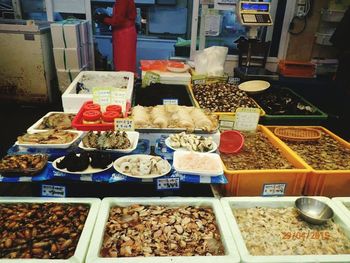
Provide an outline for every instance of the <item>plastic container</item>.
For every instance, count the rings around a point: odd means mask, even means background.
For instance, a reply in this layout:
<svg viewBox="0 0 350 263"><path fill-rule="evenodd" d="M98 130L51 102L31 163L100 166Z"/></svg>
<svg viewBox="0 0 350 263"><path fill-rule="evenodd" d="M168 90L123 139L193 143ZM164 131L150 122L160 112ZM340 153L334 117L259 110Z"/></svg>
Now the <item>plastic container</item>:
<svg viewBox="0 0 350 263"><path fill-rule="evenodd" d="M89 104L85 104L84 107L84 111L94 110L97 111L101 111L101 108L99 104L91 103Z"/></svg>
<svg viewBox="0 0 350 263"><path fill-rule="evenodd" d="M237 153L240 151L244 144L244 137L239 131L231 130L229 131L225 131L221 133L220 140L219 150L221 153L230 154Z"/></svg>
<svg viewBox="0 0 350 263"><path fill-rule="evenodd" d="M285 256L281 255L275 256L255 256L251 255L247 248L243 237L232 211L233 208L253 208L257 206L262 207L279 208L290 207L294 207L294 202L299 197L281 197L277 198L249 197L233 197L229 198L222 198L221 201L230 229L238 248L242 261L248 263L278 263L282 262L286 263L293 262L295 263L300 262L350 262L350 254L336 255L291 255ZM325 197L312 197L323 202L324 202L332 208L335 214L334 217L334 222L340 226L344 231L346 236L350 238L350 220L344 216L334 204L331 200ZM268 229L266 229L266 233L268 236Z"/></svg>
<svg viewBox="0 0 350 263"><path fill-rule="evenodd" d="M322 122L326 121L328 117L328 115L315 106L304 98L290 89L286 88L281 89L286 90L297 97L303 104L307 105L316 110L313 115L274 115L266 113L261 119L261 123L265 125L318 125L322 124ZM264 110L263 106L262 107Z"/></svg>
<svg viewBox="0 0 350 263"><path fill-rule="evenodd" d="M324 9L321 11L322 17L321 15L321 20L327 22L340 22L343 17L345 13L345 10L333 10L327 9L329 10Z"/></svg>
<svg viewBox="0 0 350 263"><path fill-rule="evenodd" d="M89 249L86 261L86 263L112 262L129 263L133 262L136 263L166 263L164 262L181 263L187 262L196 263L207 263L211 262L222 263L235 263L240 262L239 255L229 229L219 201L213 198L188 198L176 197L154 198L146 198L104 198L101 204L98 217ZM193 257L185 256L172 257L166 256L156 257L152 256L148 257L131 257L109 258L104 258L100 257L100 249L102 245L105 226L109 216L109 209L114 206L119 206L123 207L133 205L133 204L150 205L164 205L172 207L187 206L201 206L212 207L215 214L216 220L222 239L221 239L225 249L225 255L221 256L197 256Z"/></svg>
<svg viewBox="0 0 350 263"><path fill-rule="evenodd" d="M107 122L103 123L99 122L100 123L84 124L83 122L84 118L83 113L84 115L84 109L85 105L94 103L92 101L88 101L84 103L80 110L75 117L72 122L72 126L78 130L85 131L91 131L89 130L96 131L101 131L114 130L114 122ZM128 112L130 108L130 104L128 104L127 107L128 111L127 109ZM126 113L126 115L125 118L127 115Z"/></svg>
<svg viewBox="0 0 350 263"><path fill-rule="evenodd" d="M91 206L87 217L73 256L67 259L10 259L0 258L0 263L21 263L26 262L49 263L59 262L62 263L81 263L85 262L85 259L92 234L96 219L100 204L100 199L96 198L47 198L39 197L41 198L29 197L0 197L0 203L44 203L51 202L49 203L76 204L85 204Z"/></svg>
<svg viewBox="0 0 350 263"><path fill-rule="evenodd" d="M195 97L193 91L191 83L189 86L188 84L188 89L191 96L191 100L194 102L194 106L198 108L201 108L198 102ZM214 114L218 116L225 115L230 116L234 116L235 114L235 112L212 112L212 114ZM252 99L255 103L258 109L259 107L260 111L260 116L264 116L266 114L264 110L260 107L258 103L256 103L256 101Z"/></svg>
<svg viewBox="0 0 350 263"><path fill-rule="evenodd" d="M346 196L350 196L350 189L349 185L350 179L350 170L315 170L302 159L297 153L290 149L287 145L283 143L287 149L293 152L293 156L295 154L310 171L307 176L304 192L302 192L306 195L319 195L331 197ZM339 137L327 129L323 127L319 126L302 126L300 127L312 128L317 129L329 135L343 146L350 149L350 143ZM277 126L267 126L272 132ZM275 139L282 142L279 138Z"/></svg>
<svg viewBox="0 0 350 263"><path fill-rule="evenodd" d="M280 149L281 153L295 168L293 169L275 169L253 170L228 170L224 164L224 172L228 182L227 184L222 186L222 189L225 196L284 196L301 195L303 191L307 174L310 172L310 168L307 168L306 164L298 156L276 137L273 133L263 126L259 125L258 129L266 135L271 144Z"/></svg>
<svg viewBox="0 0 350 263"><path fill-rule="evenodd" d="M88 124L86 125L93 124L99 124L101 121L101 112L97 110L84 110L83 115L83 124ZM84 106L86 106L90 105L88 104ZM85 108L87 107L83 107Z"/></svg>
<svg viewBox="0 0 350 263"><path fill-rule="evenodd" d="M330 39L332 35L333 34L327 34L318 32L315 34L316 38L316 43L321 45L332 46L332 42L331 44Z"/></svg>
<svg viewBox="0 0 350 263"><path fill-rule="evenodd" d="M120 105L108 105L106 108L107 113L108 111L112 111L120 113L122 112L122 109Z"/></svg>
<svg viewBox="0 0 350 263"><path fill-rule="evenodd" d="M102 114L102 123L114 124L114 120L115 118L119 118L120 117L120 113L115 111L107 111L103 113Z"/></svg>
<svg viewBox="0 0 350 263"><path fill-rule="evenodd" d="M293 61L281 60L278 65L279 72L284 76L289 77L315 78L315 72L316 68L315 64L307 62Z"/></svg>
<svg viewBox="0 0 350 263"><path fill-rule="evenodd" d="M0 174L3 176L18 176L19 173L23 176L32 176L38 173L43 170L47 163L48 159L48 155L44 154L18 154L14 155L7 155L3 157L0 161L1 166L0 169ZM22 165L24 160L28 166L33 166L35 167L25 168ZM7 162L11 164L10 166L4 165L3 162Z"/></svg>
<svg viewBox="0 0 350 263"><path fill-rule="evenodd" d="M332 198L332 200L335 206L350 220L350 197L334 197L336 198Z"/></svg>
<svg viewBox="0 0 350 263"><path fill-rule="evenodd" d="M62 95L62 103L64 112L70 112L77 113L85 102L93 99L92 90L93 87L116 87L114 88L126 87L125 92L125 97L127 101L127 104L131 105L133 93L134 77L134 73L125 71L116 72L108 71L81 71L78 75L73 81ZM84 94L77 94L76 91L77 84L78 82L87 84L87 88L90 89L90 93Z"/></svg>

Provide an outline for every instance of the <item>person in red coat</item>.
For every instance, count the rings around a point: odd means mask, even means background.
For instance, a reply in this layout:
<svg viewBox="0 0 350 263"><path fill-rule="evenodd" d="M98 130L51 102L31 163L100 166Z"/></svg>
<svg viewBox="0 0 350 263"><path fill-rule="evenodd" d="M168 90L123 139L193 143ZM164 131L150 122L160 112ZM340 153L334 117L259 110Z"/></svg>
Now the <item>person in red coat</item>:
<svg viewBox="0 0 350 263"><path fill-rule="evenodd" d="M135 24L136 14L136 9L135 4L133 0L116 0L113 10L113 14L111 18L103 14L94 15L96 20L105 24L112 26L112 34L113 56L114 67L116 71L128 71L136 73L136 50L137 36Z"/></svg>

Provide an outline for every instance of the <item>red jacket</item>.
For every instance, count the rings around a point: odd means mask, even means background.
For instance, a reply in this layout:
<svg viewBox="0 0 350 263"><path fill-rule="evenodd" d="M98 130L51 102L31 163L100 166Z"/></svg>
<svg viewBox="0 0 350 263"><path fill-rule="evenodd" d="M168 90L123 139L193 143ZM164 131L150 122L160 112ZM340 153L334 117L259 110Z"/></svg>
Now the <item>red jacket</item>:
<svg viewBox="0 0 350 263"><path fill-rule="evenodd" d="M106 24L110 25L115 29L121 29L136 25L135 24L136 14L136 9L135 4L133 0L116 0L116 2L113 9L113 15L114 16L105 18L103 22Z"/></svg>

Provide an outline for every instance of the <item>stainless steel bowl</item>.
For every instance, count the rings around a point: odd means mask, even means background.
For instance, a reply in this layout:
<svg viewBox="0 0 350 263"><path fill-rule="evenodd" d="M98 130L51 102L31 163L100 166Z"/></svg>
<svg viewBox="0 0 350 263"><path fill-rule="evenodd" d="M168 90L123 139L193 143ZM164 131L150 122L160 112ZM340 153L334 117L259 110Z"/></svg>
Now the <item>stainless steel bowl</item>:
<svg viewBox="0 0 350 263"><path fill-rule="evenodd" d="M333 210L326 204L325 203L313 198L307 197L301 197L303 198L299 198L295 201L295 205L297 210L302 218L309 223L319 225L325 223L333 217Z"/></svg>

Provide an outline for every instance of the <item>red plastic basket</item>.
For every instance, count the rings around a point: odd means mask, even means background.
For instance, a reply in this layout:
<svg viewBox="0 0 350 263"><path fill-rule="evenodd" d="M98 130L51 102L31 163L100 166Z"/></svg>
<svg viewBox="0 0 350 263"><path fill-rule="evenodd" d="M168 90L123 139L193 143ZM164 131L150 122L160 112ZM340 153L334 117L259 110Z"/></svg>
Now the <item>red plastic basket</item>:
<svg viewBox="0 0 350 263"><path fill-rule="evenodd" d="M114 130L114 123L108 123L88 124L84 124L83 122L83 118L84 106L87 104L91 104L94 102L90 101L86 101L82 106L79 111L76 115L72 122L72 126L74 127L78 130L85 131L101 131ZM126 108L126 112L124 116L126 118L131 107L131 106L129 102L127 102Z"/></svg>
<svg viewBox="0 0 350 263"><path fill-rule="evenodd" d="M240 132L233 130L229 130L231 131L226 131L222 132L220 136L220 140L219 151L222 153L229 154L238 153L242 148L244 144L244 137Z"/></svg>

